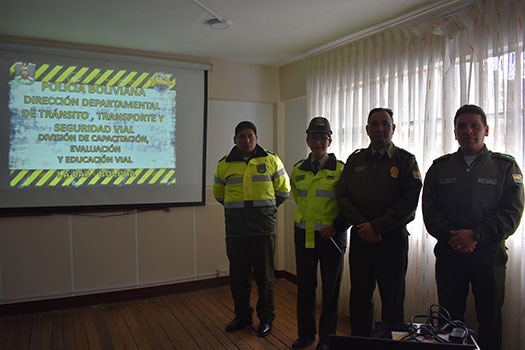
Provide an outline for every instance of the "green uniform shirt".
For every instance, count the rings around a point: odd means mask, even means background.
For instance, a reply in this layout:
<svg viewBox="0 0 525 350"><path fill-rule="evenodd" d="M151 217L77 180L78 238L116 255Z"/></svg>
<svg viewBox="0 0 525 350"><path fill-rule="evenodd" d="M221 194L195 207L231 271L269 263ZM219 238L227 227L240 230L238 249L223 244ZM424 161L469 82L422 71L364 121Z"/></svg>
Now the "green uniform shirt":
<svg viewBox="0 0 525 350"><path fill-rule="evenodd" d="M422 183L421 176L415 157L410 153L397 147L391 142L382 158L375 159L371 146L366 149L357 150L349 156L340 180L336 188L336 195L338 199L340 214L353 226L366 222L370 222L375 232L382 236L384 242L394 237L389 237L392 232L406 231L406 224L414 219Z"/></svg>
<svg viewBox="0 0 525 350"><path fill-rule="evenodd" d="M500 244L518 228L521 218L524 205L524 197L522 173L513 158L507 155L491 152L484 145L480 154L468 168L461 151L438 158L434 162L426 174L423 195L423 212L426 228L431 235L438 239L438 244L446 245L451 237L450 230L473 229L478 242L476 250L488 245Z"/></svg>

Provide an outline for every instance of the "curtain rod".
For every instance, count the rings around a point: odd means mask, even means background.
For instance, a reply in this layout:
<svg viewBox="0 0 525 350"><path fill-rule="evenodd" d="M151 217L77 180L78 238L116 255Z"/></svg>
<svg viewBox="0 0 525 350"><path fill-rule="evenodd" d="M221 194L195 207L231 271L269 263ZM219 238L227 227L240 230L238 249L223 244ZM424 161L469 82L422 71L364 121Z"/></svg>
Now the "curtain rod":
<svg viewBox="0 0 525 350"><path fill-rule="evenodd" d="M473 2L475 0L441 0L392 19L377 25L372 26L349 35L314 49L304 54L289 61L285 64L326 52L382 31L388 29L404 24L435 15L439 12L444 13L456 10Z"/></svg>

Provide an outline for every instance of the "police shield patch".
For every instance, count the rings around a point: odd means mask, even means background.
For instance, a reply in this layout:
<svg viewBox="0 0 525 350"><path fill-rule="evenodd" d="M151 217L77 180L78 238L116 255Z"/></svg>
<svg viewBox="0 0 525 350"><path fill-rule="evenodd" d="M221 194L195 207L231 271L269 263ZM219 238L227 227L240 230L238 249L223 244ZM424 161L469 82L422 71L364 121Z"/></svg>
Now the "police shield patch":
<svg viewBox="0 0 525 350"><path fill-rule="evenodd" d="M390 174L392 178L397 178L399 174L399 169L395 166L393 166L390 170Z"/></svg>
<svg viewBox="0 0 525 350"><path fill-rule="evenodd" d="M266 171L266 164L259 164L258 163L257 168L258 173L265 173Z"/></svg>

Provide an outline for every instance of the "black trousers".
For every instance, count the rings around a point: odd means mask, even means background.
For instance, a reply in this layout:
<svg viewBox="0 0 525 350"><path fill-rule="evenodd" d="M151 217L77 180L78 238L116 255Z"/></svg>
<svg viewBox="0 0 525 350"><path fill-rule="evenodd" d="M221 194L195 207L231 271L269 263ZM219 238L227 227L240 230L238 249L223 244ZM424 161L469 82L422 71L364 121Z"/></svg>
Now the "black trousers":
<svg viewBox="0 0 525 350"><path fill-rule="evenodd" d="M350 299L350 315L351 331L353 336L370 336L372 326L374 309L373 294L377 283L379 289L382 305L382 321L392 323L404 323L405 278L408 259L408 235L406 230L395 232L388 232L389 237L383 237L383 242L371 244L362 240L353 227L351 234L350 249L349 253L351 286Z"/></svg>
<svg viewBox="0 0 525 350"><path fill-rule="evenodd" d="M258 299L256 307L256 312L258 317L261 322L271 323L275 317L274 312L274 273L275 235L270 235L236 237L234 238L227 236L226 239L227 255L229 259L230 277L230 286L235 308L234 312L237 318L246 319L252 319L253 308L250 305L251 281L252 273L257 285L258 293Z"/></svg>
<svg viewBox="0 0 525 350"><path fill-rule="evenodd" d="M340 252L331 240L325 240L320 237L319 232L315 231L315 248L304 248L304 238L297 239L298 235L304 237L306 230L295 227L296 242L295 246L297 277L297 311L298 337L304 339L315 338L316 331L315 314L316 310L315 306L317 282L317 269L320 262L322 286L322 308L319 325L319 342L328 344L328 335L336 333L338 317L338 305L340 289L344 265L344 253L346 249L346 244L339 246ZM346 231L340 234L346 235Z"/></svg>
<svg viewBox="0 0 525 350"><path fill-rule="evenodd" d="M458 254L448 247L444 246L436 247L436 275L439 303L448 310L453 320L463 321L466 308L466 301L471 284L474 298L477 320L479 324L478 343L483 350L497 350L501 349L502 331L502 323L501 310L504 300L507 256L504 246L486 247L479 247L471 254Z"/></svg>

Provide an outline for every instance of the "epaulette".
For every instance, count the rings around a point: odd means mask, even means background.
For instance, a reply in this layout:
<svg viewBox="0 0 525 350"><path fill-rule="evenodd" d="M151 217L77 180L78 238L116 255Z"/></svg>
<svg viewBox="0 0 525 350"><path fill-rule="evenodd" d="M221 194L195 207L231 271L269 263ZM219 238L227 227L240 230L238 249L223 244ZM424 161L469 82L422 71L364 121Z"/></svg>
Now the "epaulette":
<svg viewBox="0 0 525 350"><path fill-rule="evenodd" d="M396 148L403 153L404 153L410 156L414 156L412 153L402 148Z"/></svg>
<svg viewBox="0 0 525 350"><path fill-rule="evenodd" d="M442 156L437 158L433 161L434 163L449 159L452 155L453 154L446 154Z"/></svg>
<svg viewBox="0 0 525 350"><path fill-rule="evenodd" d="M506 154L495 152L493 152L492 155L494 157L507 160L508 161L515 162L515 158L513 156Z"/></svg>
<svg viewBox="0 0 525 350"><path fill-rule="evenodd" d="M227 155L223 156L218 162L218 163L225 159L227 156Z"/></svg>
<svg viewBox="0 0 525 350"><path fill-rule="evenodd" d="M353 152L347 157L347 161L352 157L362 152L362 151L366 151L367 149L368 148L363 148L361 149L357 149Z"/></svg>
<svg viewBox="0 0 525 350"><path fill-rule="evenodd" d="M339 160L336 161L340 163L343 165L345 165L345 163L343 161Z"/></svg>
<svg viewBox="0 0 525 350"><path fill-rule="evenodd" d="M300 163L305 161L307 159L302 159L300 160L293 165L293 167L294 167Z"/></svg>
<svg viewBox="0 0 525 350"><path fill-rule="evenodd" d="M266 152L267 153L273 155L277 155L275 153L265 150Z"/></svg>
<svg viewBox="0 0 525 350"><path fill-rule="evenodd" d="M349 158L362 152L367 150L367 148L363 148L361 149L357 149L353 152L350 154L348 158Z"/></svg>

